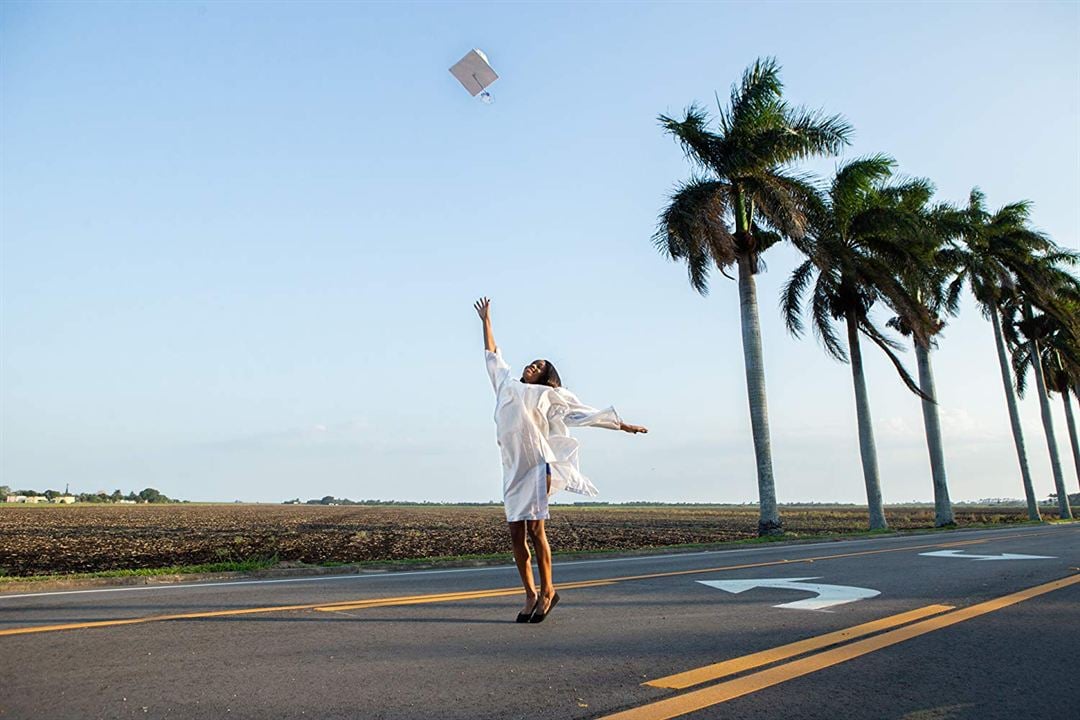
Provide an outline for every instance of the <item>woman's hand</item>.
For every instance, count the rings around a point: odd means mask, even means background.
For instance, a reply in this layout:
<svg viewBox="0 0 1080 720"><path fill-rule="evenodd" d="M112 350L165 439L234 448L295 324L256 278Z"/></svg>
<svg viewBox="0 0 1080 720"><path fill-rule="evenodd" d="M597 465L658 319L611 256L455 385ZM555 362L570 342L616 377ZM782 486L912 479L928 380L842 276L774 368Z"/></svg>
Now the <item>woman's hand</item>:
<svg viewBox="0 0 1080 720"><path fill-rule="evenodd" d="M646 427L621 423L619 430L626 432L633 434L642 433L647 433L648 431Z"/></svg>
<svg viewBox="0 0 1080 720"><path fill-rule="evenodd" d="M497 350L491 327L489 312L490 304L490 299L486 297L482 297L474 303L474 308L482 321L485 347L486 351L496 352Z"/></svg>
<svg viewBox="0 0 1080 720"><path fill-rule="evenodd" d="M474 303L474 308L482 320L489 320L489 315L490 299L486 297L483 297Z"/></svg>

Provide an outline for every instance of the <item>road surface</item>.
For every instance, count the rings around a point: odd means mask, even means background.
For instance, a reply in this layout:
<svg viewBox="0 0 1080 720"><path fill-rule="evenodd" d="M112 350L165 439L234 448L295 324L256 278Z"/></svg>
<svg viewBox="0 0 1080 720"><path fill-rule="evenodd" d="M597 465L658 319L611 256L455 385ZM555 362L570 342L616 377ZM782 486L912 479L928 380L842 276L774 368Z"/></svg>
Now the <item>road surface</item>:
<svg viewBox="0 0 1080 720"><path fill-rule="evenodd" d="M513 623L523 599L513 566L322 577L143 586L0 595L0 718L622 718L827 718L928 720L1077 717L1076 667L1080 667L1080 523L980 531L963 531L799 545L770 545L732 550L555 563L555 577L563 600L544 624Z"/></svg>

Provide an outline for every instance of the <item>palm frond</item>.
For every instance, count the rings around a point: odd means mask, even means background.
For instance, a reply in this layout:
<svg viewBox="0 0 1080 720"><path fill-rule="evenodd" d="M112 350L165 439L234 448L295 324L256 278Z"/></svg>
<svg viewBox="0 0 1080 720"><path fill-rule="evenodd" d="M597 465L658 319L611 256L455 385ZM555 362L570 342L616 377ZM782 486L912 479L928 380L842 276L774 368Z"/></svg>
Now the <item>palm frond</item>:
<svg viewBox="0 0 1080 720"><path fill-rule="evenodd" d="M1041 256L1043 261L1053 266L1060 266L1065 265L1072 267L1080 265L1080 252L1073 251L1055 246L1053 250L1045 253Z"/></svg>
<svg viewBox="0 0 1080 720"><path fill-rule="evenodd" d="M937 233L943 237L952 240L961 236L970 229L969 215L966 210L960 209L946 203L940 203L930 210L930 219Z"/></svg>
<svg viewBox="0 0 1080 720"><path fill-rule="evenodd" d="M874 253L861 256L854 275L871 301L879 299L883 300L902 318L918 342L925 347L929 347L932 335L940 329L940 325L927 306L907 289L896 274L896 263L905 261L902 254L897 258L886 253Z"/></svg>
<svg viewBox="0 0 1080 720"><path fill-rule="evenodd" d="M945 296L944 307L947 313L952 316L956 316L959 311L959 307L960 297L966 276L966 271L961 271L955 277L949 285Z"/></svg>
<svg viewBox="0 0 1080 720"><path fill-rule="evenodd" d="M806 232L806 219L800 198L793 196L783 185L767 175L740 178L739 185L747 196L752 199L756 213L763 218L768 225L787 237L801 238Z"/></svg>
<svg viewBox="0 0 1080 720"><path fill-rule="evenodd" d="M760 119L748 145L752 157L763 167L785 166L815 156L839 154L850 141L852 127L841 115L826 116L821 110L791 109L778 104Z"/></svg>
<svg viewBox="0 0 1080 720"><path fill-rule="evenodd" d="M679 185L671 196L669 204L661 213L653 240L657 249L671 259L686 261L691 286L703 296L708 293L708 277L712 264L722 267L735 261L735 238L728 225L728 200L729 186L721 182L696 178Z"/></svg>
<svg viewBox="0 0 1080 720"><path fill-rule="evenodd" d="M821 109L810 110L799 106L789 111L787 120L789 139L785 142L781 142L777 159L784 164L820 155L838 155L850 142L853 131L851 124L840 114L828 115Z"/></svg>
<svg viewBox="0 0 1080 720"><path fill-rule="evenodd" d="M910 325L904 321L904 319L900 316L895 316L886 321L886 326L895 330L905 337L909 337L912 333Z"/></svg>
<svg viewBox="0 0 1080 720"><path fill-rule="evenodd" d="M986 213L986 201L985 194L976 186L971 191L969 195L968 213L977 215Z"/></svg>
<svg viewBox="0 0 1080 720"><path fill-rule="evenodd" d="M1031 359L1032 357L1029 343L1023 343L1012 349L1011 356L1011 362L1014 375L1017 394L1021 399L1025 396L1027 383L1026 377L1028 368L1031 366Z"/></svg>
<svg viewBox="0 0 1080 720"><path fill-rule="evenodd" d="M811 297L811 316L814 333L825 349L828 355L841 362L848 363L848 357L847 352L833 328L834 314L827 279L820 273Z"/></svg>
<svg viewBox="0 0 1080 720"><path fill-rule="evenodd" d="M836 219L837 226L843 232L851 218L862 208L861 200L873 191L875 185L888 178L896 164L892 158L882 154L877 154L850 161L839 168L829 190L829 196L832 213Z"/></svg>
<svg viewBox="0 0 1080 720"><path fill-rule="evenodd" d="M994 213L992 224L1005 226L1016 227L1026 226L1029 222L1033 203L1028 200L1022 200L1007 204Z"/></svg>
<svg viewBox="0 0 1080 720"><path fill-rule="evenodd" d="M693 104L686 109L682 120L676 120L665 115L658 116L658 120L666 132L674 137L682 148L688 160L703 169L711 169L715 159L715 148L719 140L717 136L708 130L709 116L701 107Z"/></svg>
<svg viewBox="0 0 1080 720"><path fill-rule="evenodd" d="M920 219L911 213L883 202L878 203L876 197L865 198L865 205L847 218L846 235L857 243L864 239L870 241L877 252L894 251L898 254L894 259L899 262L919 262L914 256L919 247L912 245L912 238L917 238L918 234L923 228Z"/></svg>
<svg viewBox="0 0 1080 720"><path fill-rule="evenodd" d="M774 57L757 58L754 64L745 70L740 83L732 86L728 115L730 126L734 128L743 127L760 115L764 109L778 102L782 94L782 84L779 77L779 67Z"/></svg>
<svg viewBox="0 0 1080 720"><path fill-rule="evenodd" d="M1020 301L1014 294L1005 298L996 309L1000 322L1004 341L1010 349L1020 346L1025 342L1021 334L1022 332L1023 320L1021 316Z"/></svg>
<svg viewBox="0 0 1080 720"><path fill-rule="evenodd" d="M928 179L922 178L903 179L892 176L892 183L878 188L877 193L886 203L914 216L923 216L927 214L925 208L932 197L934 192L934 185Z"/></svg>
<svg viewBox="0 0 1080 720"><path fill-rule="evenodd" d="M763 226L753 223L751 230L751 234L754 240L755 251L757 255L761 255L771 247L783 241L783 237L780 233L770 230ZM759 258L759 263L764 263Z"/></svg>
<svg viewBox="0 0 1080 720"><path fill-rule="evenodd" d="M801 318L801 312L802 298L811 279L815 266L811 260L806 260L797 267L783 287L781 295L781 310L788 332L796 337L801 337L804 327Z"/></svg>
<svg viewBox="0 0 1080 720"><path fill-rule="evenodd" d="M903 365L893 350L900 348L898 344L886 337L867 319L863 319L859 324L859 330L876 344L886 355L909 390L924 400L933 403L937 403L934 399L922 391Z"/></svg>
<svg viewBox="0 0 1080 720"><path fill-rule="evenodd" d="M747 191L753 194L761 215L767 223L805 252L802 242L809 226L824 213L824 203L818 178L808 173L799 173L773 169L745 179Z"/></svg>

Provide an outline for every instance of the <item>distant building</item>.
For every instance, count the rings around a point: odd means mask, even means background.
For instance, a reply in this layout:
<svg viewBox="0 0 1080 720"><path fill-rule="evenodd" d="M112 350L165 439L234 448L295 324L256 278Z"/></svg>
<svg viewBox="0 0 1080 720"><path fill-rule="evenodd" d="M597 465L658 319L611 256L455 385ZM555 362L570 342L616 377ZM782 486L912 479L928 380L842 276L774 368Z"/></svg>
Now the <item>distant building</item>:
<svg viewBox="0 0 1080 720"><path fill-rule="evenodd" d="M44 496L8 495L3 499L7 503L13 503L36 504L44 503L63 504L72 504L76 502L77 498L69 494L54 497L51 501Z"/></svg>
<svg viewBox="0 0 1080 720"><path fill-rule="evenodd" d="M121 499L116 502L119 504L137 504L137 501L133 500L125 499Z"/></svg>

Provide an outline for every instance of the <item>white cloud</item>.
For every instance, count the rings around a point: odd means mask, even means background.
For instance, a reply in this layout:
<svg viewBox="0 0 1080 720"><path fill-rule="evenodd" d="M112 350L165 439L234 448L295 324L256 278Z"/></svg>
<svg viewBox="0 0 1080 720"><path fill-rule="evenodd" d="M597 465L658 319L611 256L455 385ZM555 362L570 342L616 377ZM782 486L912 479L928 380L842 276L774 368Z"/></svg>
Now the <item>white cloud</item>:
<svg viewBox="0 0 1080 720"><path fill-rule="evenodd" d="M889 436L901 439L911 439L921 437L924 433L923 428L917 426L907 417L894 416L879 419L875 428L875 433L885 436Z"/></svg>

